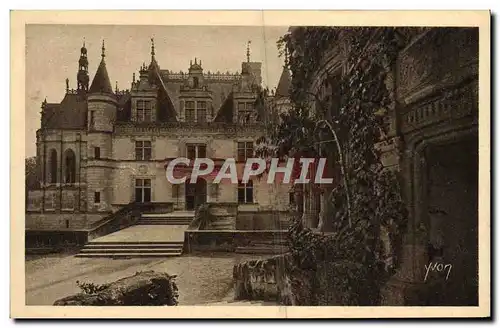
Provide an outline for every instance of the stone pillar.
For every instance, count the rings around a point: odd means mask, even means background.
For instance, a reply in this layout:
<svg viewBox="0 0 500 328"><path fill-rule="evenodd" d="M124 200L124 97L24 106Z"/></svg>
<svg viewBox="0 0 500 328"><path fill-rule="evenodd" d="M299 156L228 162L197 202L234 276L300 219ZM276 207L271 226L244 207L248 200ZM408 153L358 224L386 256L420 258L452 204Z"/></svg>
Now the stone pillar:
<svg viewBox="0 0 500 328"><path fill-rule="evenodd" d="M382 297L381 305L391 306L406 305L426 305L426 289L432 287L425 283L425 267L429 262L427 249L428 239L428 230L423 219L424 214L423 209L427 207L425 199L426 187L426 178L425 174L426 170L424 156L422 149L425 144L422 144L414 150L410 148L406 153L405 162L402 166L404 179L407 185L407 201L411 204L410 208L408 228L403 241L403 245L400 254L400 264L397 272L388 282L381 291Z"/></svg>

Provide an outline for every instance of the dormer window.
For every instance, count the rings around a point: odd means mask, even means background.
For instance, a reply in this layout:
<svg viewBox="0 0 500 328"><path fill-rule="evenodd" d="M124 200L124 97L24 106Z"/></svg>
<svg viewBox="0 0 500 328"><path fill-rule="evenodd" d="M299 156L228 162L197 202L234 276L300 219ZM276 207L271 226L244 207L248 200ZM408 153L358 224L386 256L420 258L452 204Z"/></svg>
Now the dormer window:
<svg viewBox="0 0 500 328"><path fill-rule="evenodd" d="M206 122L207 120L207 105L206 101L198 101L197 104L197 122Z"/></svg>
<svg viewBox="0 0 500 328"><path fill-rule="evenodd" d="M195 120L195 102L193 101L186 101L185 104L185 118L187 122L194 122Z"/></svg>
<svg viewBox="0 0 500 328"><path fill-rule="evenodd" d="M238 119L239 123L248 123L253 122L253 115L254 109L253 102L239 102L238 105Z"/></svg>
<svg viewBox="0 0 500 328"><path fill-rule="evenodd" d="M148 100L137 100L136 106L137 112L137 122L151 122L152 120L152 101Z"/></svg>

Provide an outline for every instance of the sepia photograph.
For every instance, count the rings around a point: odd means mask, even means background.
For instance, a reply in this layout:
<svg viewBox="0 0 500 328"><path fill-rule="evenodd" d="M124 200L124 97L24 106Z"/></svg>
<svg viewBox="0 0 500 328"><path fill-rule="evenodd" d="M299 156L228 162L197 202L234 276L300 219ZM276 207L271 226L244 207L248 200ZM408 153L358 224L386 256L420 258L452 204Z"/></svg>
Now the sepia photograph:
<svg viewBox="0 0 500 328"><path fill-rule="evenodd" d="M425 317L428 308L448 318L473 308L472 316L490 316L489 117L489 12L465 12L463 21L446 12L432 14L431 23L378 24L362 19L370 13L350 13L356 20L297 20L298 14L275 13L280 19L234 24L237 12L224 24L211 23L192 13L168 13L184 19L184 25L165 21L117 19L114 24L83 20L50 22L18 16L20 65L18 98L25 103L14 110L24 124L24 144L11 150L24 162L24 190L17 190L18 216L12 218L12 276L23 288L15 290L20 317L36 307L35 316L71 316L71 311L87 310L77 315L101 317L107 307L129 306L108 314L117 317L137 306L157 311L154 317L173 316L157 306L184 308L183 317L201 317L218 309L245 317L269 307L275 317L308 316L304 310L323 311L322 317L341 317L344 309L358 309L353 317L406 317L401 310L419 310L411 315ZM205 307L200 314L191 313L194 308ZM394 12L395 18L413 15ZM227 306L240 306L240 314Z"/></svg>

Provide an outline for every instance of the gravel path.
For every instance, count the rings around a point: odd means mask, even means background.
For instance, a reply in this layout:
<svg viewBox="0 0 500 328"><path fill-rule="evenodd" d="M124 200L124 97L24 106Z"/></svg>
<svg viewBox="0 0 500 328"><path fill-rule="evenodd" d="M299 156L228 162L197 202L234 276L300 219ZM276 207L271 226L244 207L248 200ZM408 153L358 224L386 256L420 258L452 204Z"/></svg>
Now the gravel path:
<svg viewBox="0 0 500 328"><path fill-rule="evenodd" d="M234 264L251 259L260 258L261 256L226 253L213 253L215 254L191 255L161 259L123 259L77 258L71 255L62 255L27 258L26 263L26 305L52 305L58 299L80 291L76 284L76 280L100 284L110 282L133 274L138 271L153 270L177 275L177 282L179 289L179 305L186 305L202 304L221 301L227 297L232 288L232 273Z"/></svg>

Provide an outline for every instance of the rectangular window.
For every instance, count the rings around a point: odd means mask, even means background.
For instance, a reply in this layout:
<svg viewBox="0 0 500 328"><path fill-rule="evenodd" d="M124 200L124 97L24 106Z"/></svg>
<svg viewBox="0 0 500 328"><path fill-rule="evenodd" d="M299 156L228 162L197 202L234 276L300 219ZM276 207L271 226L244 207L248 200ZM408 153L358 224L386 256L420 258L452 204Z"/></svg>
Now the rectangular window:
<svg viewBox="0 0 500 328"><path fill-rule="evenodd" d="M137 121L140 122L151 122L152 120L152 101L141 100L137 100L136 105L137 117Z"/></svg>
<svg viewBox="0 0 500 328"><path fill-rule="evenodd" d="M151 160L152 154L152 150L151 141L136 141L135 144L135 159L138 160Z"/></svg>
<svg viewBox="0 0 500 328"><path fill-rule="evenodd" d="M185 120L188 122L194 122L195 120L195 105L194 101L186 101L185 104Z"/></svg>
<svg viewBox="0 0 500 328"><path fill-rule="evenodd" d="M197 104L197 122L206 122L207 109L206 102L207 101L198 101Z"/></svg>
<svg viewBox="0 0 500 328"><path fill-rule="evenodd" d="M239 102L238 105L238 121L241 123L247 123L255 121L253 117L254 107L252 102Z"/></svg>
<svg viewBox="0 0 500 328"><path fill-rule="evenodd" d="M205 158L206 156L206 145L188 144L187 147L187 158L190 159L201 158Z"/></svg>
<svg viewBox="0 0 500 328"><path fill-rule="evenodd" d="M151 202L151 179L136 179L135 184L135 201L140 203L144 203Z"/></svg>
<svg viewBox="0 0 500 328"><path fill-rule="evenodd" d="M100 147L94 147L94 158L96 159L100 159Z"/></svg>
<svg viewBox="0 0 500 328"><path fill-rule="evenodd" d="M238 142L237 153L237 161L240 162L245 162L248 158L252 158L253 156L253 142Z"/></svg>
<svg viewBox="0 0 500 328"><path fill-rule="evenodd" d="M253 203L253 185L252 180L250 180L245 184L240 181L238 183L238 203L242 204L249 203Z"/></svg>
<svg viewBox="0 0 500 328"><path fill-rule="evenodd" d="M95 192L94 195L94 203L100 203L100 192Z"/></svg>
<svg viewBox="0 0 500 328"><path fill-rule="evenodd" d="M196 157L196 146L194 145L188 145L187 148L187 158L191 159L195 159Z"/></svg>
<svg viewBox="0 0 500 328"><path fill-rule="evenodd" d="M198 150L197 157L200 158L206 158L206 145L198 145Z"/></svg>

